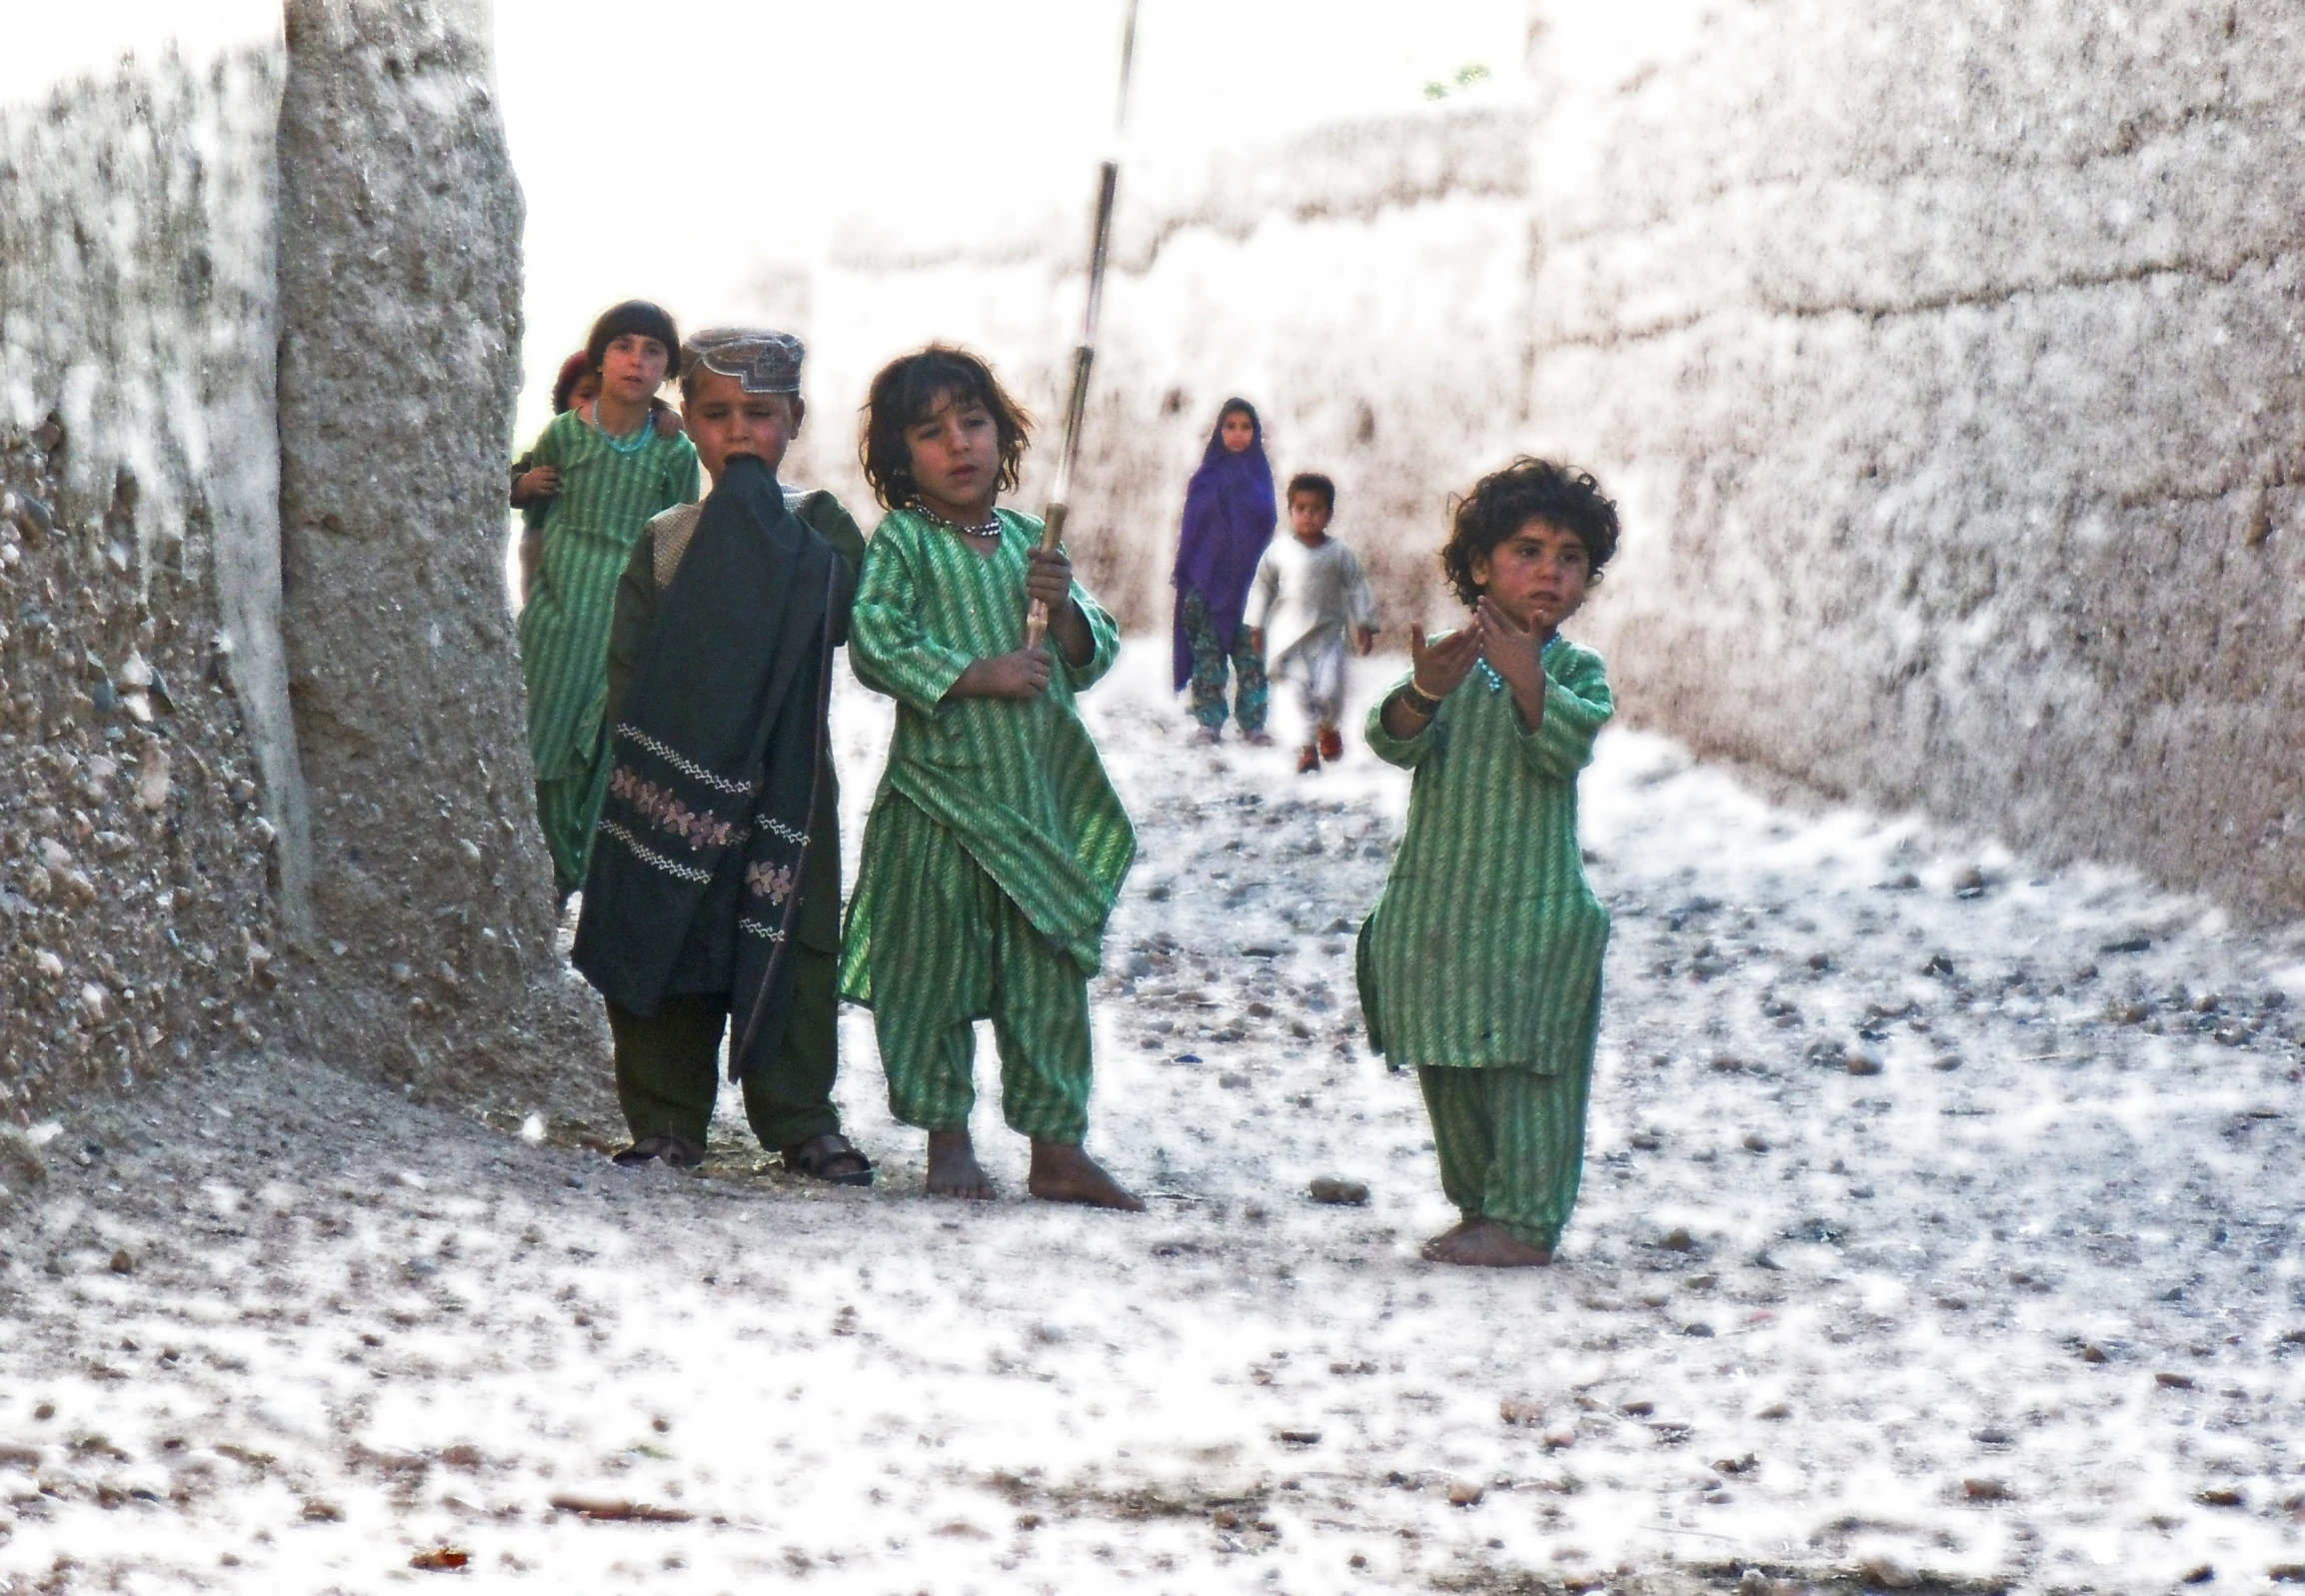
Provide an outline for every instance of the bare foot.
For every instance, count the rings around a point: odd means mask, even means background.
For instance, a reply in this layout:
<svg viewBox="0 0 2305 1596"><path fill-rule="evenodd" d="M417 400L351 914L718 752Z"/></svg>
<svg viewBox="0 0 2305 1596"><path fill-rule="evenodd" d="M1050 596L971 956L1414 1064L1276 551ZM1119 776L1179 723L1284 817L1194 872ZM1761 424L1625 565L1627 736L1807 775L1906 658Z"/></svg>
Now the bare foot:
<svg viewBox="0 0 2305 1596"><path fill-rule="evenodd" d="M931 1131L928 1137L928 1166L925 1187L929 1194L975 1200L993 1200L998 1193L976 1157L971 1133L965 1129L957 1131Z"/></svg>
<svg viewBox="0 0 2305 1596"><path fill-rule="evenodd" d="M1443 1254L1481 1221L1471 1218L1461 1218L1456 1225L1426 1241L1420 1250L1421 1256L1427 1261L1444 1261Z"/></svg>
<svg viewBox="0 0 2305 1596"><path fill-rule="evenodd" d="M1552 1250L1524 1243L1502 1225L1487 1219L1468 1219L1426 1242L1421 1255L1429 1261L1466 1266L1489 1267L1532 1267L1549 1265L1553 1260Z"/></svg>
<svg viewBox="0 0 2305 1596"><path fill-rule="evenodd" d="M1028 1188L1031 1195L1040 1199L1140 1212L1145 1211L1145 1203L1123 1187L1079 1145L1038 1141L1033 1142Z"/></svg>

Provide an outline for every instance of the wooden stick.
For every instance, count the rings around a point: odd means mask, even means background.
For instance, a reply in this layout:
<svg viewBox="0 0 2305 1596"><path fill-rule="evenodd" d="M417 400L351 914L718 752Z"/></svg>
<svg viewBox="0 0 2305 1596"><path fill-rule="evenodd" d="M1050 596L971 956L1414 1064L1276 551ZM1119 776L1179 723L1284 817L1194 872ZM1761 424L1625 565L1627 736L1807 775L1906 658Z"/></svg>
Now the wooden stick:
<svg viewBox="0 0 2305 1596"><path fill-rule="evenodd" d="M1081 340L1075 350L1071 388L1065 414L1065 429L1054 489L1045 514L1043 550L1054 553L1061 545L1079 452L1093 364L1119 177L1118 158L1102 162ZM1120 88L1116 119L1116 135L1126 123L1139 0L1129 0L1125 21ZM1030 611L1027 633L1028 647L1040 647L1047 635L1050 619L1047 606L1036 600Z"/></svg>

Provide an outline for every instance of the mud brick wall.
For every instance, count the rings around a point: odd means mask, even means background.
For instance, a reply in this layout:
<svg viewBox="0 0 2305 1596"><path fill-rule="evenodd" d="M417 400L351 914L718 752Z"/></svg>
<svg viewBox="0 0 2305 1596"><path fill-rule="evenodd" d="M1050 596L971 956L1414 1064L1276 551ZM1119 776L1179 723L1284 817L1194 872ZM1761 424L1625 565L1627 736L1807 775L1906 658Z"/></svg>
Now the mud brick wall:
<svg viewBox="0 0 2305 1596"><path fill-rule="evenodd" d="M22 1122L75 1094L253 1049L289 1067L314 1056L451 1100L515 1112L585 1101L605 1047L596 1010L553 951L554 893L532 820L518 667L497 564L518 326L520 196L496 119L485 8L459 0L297 0L238 39L181 55L164 41L125 40L119 65L0 108L0 1119Z"/></svg>
<svg viewBox="0 0 2305 1596"><path fill-rule="evenodd" d="M277 450L272 423L271 142L283 67L275 47L260 40L196 63L165 53L131 70L61 86L42 103L0 108L0 1117L16 1119L74 1089L128 1086L152 1072L276 1040L283 916L296 891L294 755L277 627Z"/></svg>
<svg viewBox="0 0 2305 1596"><path fill-rule="evenodd" d="M1530 438L1588 461L1624 500L1625 552L1583 625L1610 658L1629 714L1720 755L1877 804L1918 807L2049 854L2123 861L2262 915L2305 911L2305 333L2300 334L2305 16L2263 1L2147 7L1824 0L1641 5L1623 16L1539 0L1531 54L1541 112L1531 140Z"/></svg>
<svg viewBox="0 0 2305 1596"><path fill-rule="evenodd" d="M494 103L486 7L463 0L288 0L288 71L279 126L282 617L301 766L310 794L314 934L292 969L298 1042L424 1091L511 1107L601 1083L607 1046L598 1006L554 951L556 899L534 814L522 685L500 558L517 363L522 203Z"/></svg>
<svg viewBox="0 0 2305 1596"><path fill-rule="evenodd" d="M1128 172L1077 529L1080 561L1133 627L1159 627L1180 494L1216 402L1234 390L1264 403L1278 467L1330 469L1344 491L1337 528L1370 555L1390 619L1446 618L1430 578L1446 494L1519 450L1569 457L1597 471L1625 509L1624 553L1579 628L1612 659L1627 718L1834 797L1923 811L2041 854L2122 862L2260 916L2305 911L2305 335L2299 332L2305 18L2269 0L2113 8L2047 0L1651 0L1610 8L1531 0L1527 106L1339 126L1205 168ZM874 362L936 333L985 347L1044 414L1055 414L1078 295L1081 245L1053 211L1049 228L944 254L851 237L810 288L820 412L844 417ZM811 439L805 467L849 488L839 428Z"/></svg>

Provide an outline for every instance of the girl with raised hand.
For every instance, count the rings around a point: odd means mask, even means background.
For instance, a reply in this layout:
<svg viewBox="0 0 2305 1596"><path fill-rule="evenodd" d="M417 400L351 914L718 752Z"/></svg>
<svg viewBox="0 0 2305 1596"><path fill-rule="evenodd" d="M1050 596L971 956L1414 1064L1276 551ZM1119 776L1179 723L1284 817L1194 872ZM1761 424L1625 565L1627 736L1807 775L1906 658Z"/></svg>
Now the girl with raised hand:
<svg viewBox="0 0 2305 1596"><path fill-rule="evenodd" d="M1549 1264L1577 1194L1610 917L1584 878L1577 829L1577 780L1615 707L1601 658L1560 635L1618 545L1617 511L1588 474L1526 457L1482 479L1456 507L1441 562L1449 584L1471 612L1467 626L1429 641L1411 632L1412 671L1372 708L1366 736L1377 757L1413 773L1408 820L1379 902L1359 933L1358 982L1371 1045L1395 1068L1414 1066L1428 1107L1443 1190L1462 1219L1423 1248L1428 1260L1464 1265L1523 1266Z"/></svg>

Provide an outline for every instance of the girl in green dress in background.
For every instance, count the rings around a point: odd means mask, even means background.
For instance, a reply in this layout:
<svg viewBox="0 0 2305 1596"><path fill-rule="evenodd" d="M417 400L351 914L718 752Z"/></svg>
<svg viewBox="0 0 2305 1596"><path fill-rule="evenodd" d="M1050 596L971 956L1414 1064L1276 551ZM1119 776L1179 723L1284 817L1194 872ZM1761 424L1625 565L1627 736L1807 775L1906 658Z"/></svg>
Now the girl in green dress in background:
<svg viewBox="0 0 2305 1596"><path fill-rule="evenodd" d="M1441 560L1451 588L1474 612L1469 626L1429 641L1411 630L1412 672L1371 710L1367 738L1377 757L1414 773L1407 826L1378 904L1362 927L1357 970L1371 1043L1393 1067L1415 1066L1429 1112L1444 1190L1461 1222L1425 1244L1427 1259L1465 1265L1518 1266L1549 1264L1577 1192L1609 919L1585 880L1577 834L1576 780L1614 706L1600 657L1558 636L1617 547L1618 517L1590 475L1526 457L1483 479L1458 506Z"/></svg>
<svg viewBox="0 0 2305 1596"><path fill-rule="evenodd" d="M698 498L698 458L684 435L665 435L653 423L651 402L667 378L678 375L679 336L668 314L649 302L629 301L602 314L588 338L587 356L601 383L597 397L554 418L531 452L532 467L556 472L556 494L543 521L540 559L518 623L538 811L563 903L583 883L610 768L601 734L607 692L606 659L616 592L634 545L651 516Z"/></svg>

